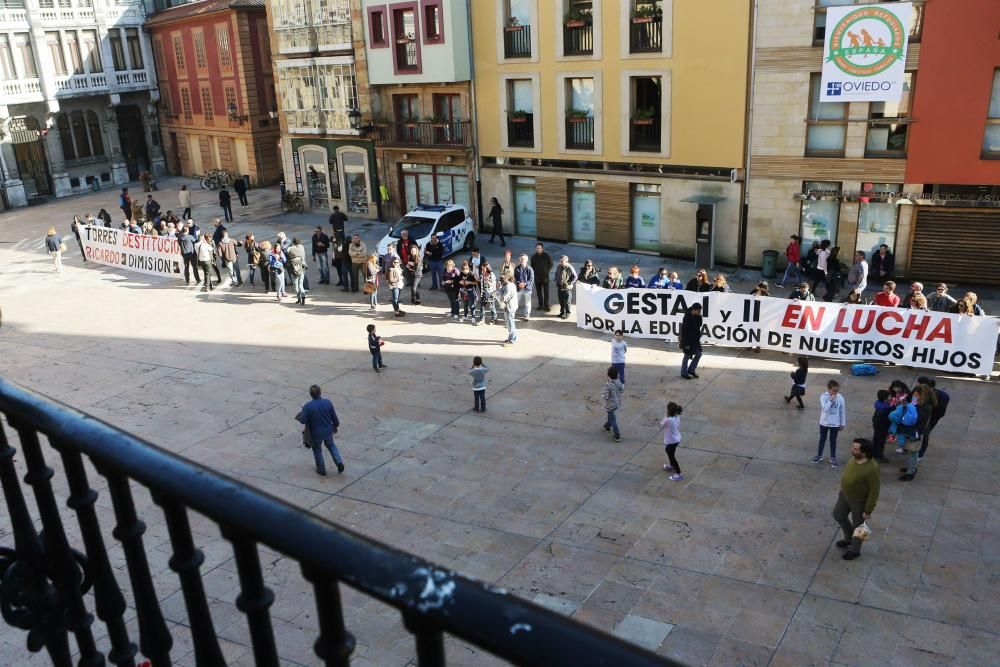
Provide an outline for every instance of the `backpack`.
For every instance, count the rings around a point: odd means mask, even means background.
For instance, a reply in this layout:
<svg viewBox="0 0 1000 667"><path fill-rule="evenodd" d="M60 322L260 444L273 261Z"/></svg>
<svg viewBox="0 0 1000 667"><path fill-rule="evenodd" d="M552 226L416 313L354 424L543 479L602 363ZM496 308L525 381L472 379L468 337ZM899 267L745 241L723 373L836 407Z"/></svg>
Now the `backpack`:
<svg viewBox="0 0 1000 667"><path fill-rule="evenodd" d="M916 424L918 417L918 413L916 407L911 403L906 403L905 410L902 419L902 424L906 426L912 426Z"/></svg>
<svg viewBox="0 0 1000 667"><path fill-rule="evenodd" d="M878 368L872 364L862 363L853 364L851 368L852 375L859 376L872 376L878 374Z"/></svg>
<svg viewBox="0 0 1000 667"><path fill-rule="evenodd" d="M289 262L289 271L293 276L297 276L301 274L303 269L304 262L302 257L296 255L292 256Z"/></svg>

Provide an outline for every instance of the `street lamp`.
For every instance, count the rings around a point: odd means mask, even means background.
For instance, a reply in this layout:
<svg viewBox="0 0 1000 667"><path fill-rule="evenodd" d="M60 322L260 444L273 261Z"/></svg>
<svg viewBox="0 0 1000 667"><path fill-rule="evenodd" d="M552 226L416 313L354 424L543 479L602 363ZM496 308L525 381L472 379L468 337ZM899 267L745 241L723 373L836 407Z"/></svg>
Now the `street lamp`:
<svg viewBox="0 0 1000 667"><path fill-rule="evenodd" d="M351 129L364 133L370 132L375 128L374 124L370 122L364 125L361 124L362 114L358 108L351 108L347 113Z"/></svg>
<svg viewBox="0 0 1000 667"><path fill-rule="evenodd" d="M234 121L238 121L241 126L243 124L250 119L248 115L239 115L237 112L237 107L234 102L230 102L227 108L230 120Z"/></svg>

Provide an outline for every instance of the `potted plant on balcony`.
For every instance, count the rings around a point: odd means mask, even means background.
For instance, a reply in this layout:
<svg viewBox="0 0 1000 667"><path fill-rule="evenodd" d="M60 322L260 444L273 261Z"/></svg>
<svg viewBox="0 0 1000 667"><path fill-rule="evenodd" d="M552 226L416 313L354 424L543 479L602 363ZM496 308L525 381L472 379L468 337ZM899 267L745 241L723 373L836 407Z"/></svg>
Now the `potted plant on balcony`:
<svg viewBox="0 0 1000 667"><path fill-rule="evenodd" d="M578 28L591 25L593 20L591 10L579 9L573 8L565 14L564 26L568 28Z"/></svg>
<svg viewBox="0 0 1000 667"><path fill-rule="evenodd" d="M519 19L515 16L511 16L507 18L505 25L505 31L510 32L515 32L520 31L525 27L519 23Z"/></svg>
<svg viewBox="0 0 1000 667"><path fill-rule="evenodd" d="M637 109L633 123L635 125L652 125L656 116L656 110L648 107Z"/></svg>
<svg viewBox="0 0 1000 667"><path fill-rule="evenodd" d="M662 10L657 4L644 4L637 5L632 14L632 22L636 24L651 23L655 21L659 21L662 17Z"/></svg>
<svg viewBox="0 0 1000 667"><path fill-rule="evenodd" d="M590 111L585 109L576 109L572 108L567 110L566 114L568 122L573 123L584 123L590 116Z"/></svg>
<svg viewBox="0 0 1000 667"><path fill-rule="evenodd" d="M432 116L426 116L424 119L425 122L430 122L434 128L443 128L449 123L449 119L437 115Z"/></svg>
<svg viewBox="0 0 1000 667"><path fill-rule="evenodd" d="M405 44L410 43L415 41L415 37L413 33L406 33L406 34L398 36L396 40L396 44Z"/></svg>
<svg viewBox="0 0 1000 667"><path fill-rule="evenodd" d="M529 112L524 110L516 110L511 113L511 122L516 123L523 123L527 122Z"/></svg>
<svg viewBox="0 0 1000 667"><path fill-rule="evenodd" d="M413 116L405 116L402 120L403 124L408 128L416 128L417 124L417 118Z"/></svg>

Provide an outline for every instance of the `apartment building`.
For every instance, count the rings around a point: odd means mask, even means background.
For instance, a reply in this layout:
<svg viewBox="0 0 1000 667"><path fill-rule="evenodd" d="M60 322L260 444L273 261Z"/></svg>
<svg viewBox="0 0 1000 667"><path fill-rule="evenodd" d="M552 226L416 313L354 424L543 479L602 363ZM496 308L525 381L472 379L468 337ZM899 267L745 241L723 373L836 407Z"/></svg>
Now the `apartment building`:
<svg viewBox="0 0 1000 667"><path fill-rule="evenodd" d="M464 0L424 0L420 2L387 2L383 0L362 0L365 25L365 47L371 96L373 128L380 178L386 196L385 213L393 220L420 203L461 204L472 212L476 212L475 167L474 163L468 2Z"/></svg>
<svg viewBox="0 0 1000 667"><path fill-rule="evenodd" d="M750 20L750 3L740 0L718 0L708 3L667 0L483 0L472 3L476 105L483 200L495 195L507 211L503 225L514 233L548 239L686 257L696 254L696 222L713 222L715 257L721 262L738 262L743 184L738 182L744 159Z"/></svg>
<svg viewBox="0 0 1000 667"><path fill-rule="evenodd" d="M369 129L361 129L362 116L370 114L364 26L360 3L349 0L269 0L268 12L275 77L278 85L278 107L281 131L280 152L285 187L303 194L308 206L314 210L330 210L336 205L351 218L380 218L381 198L374 148Z"/></svg>
<svg viewBox="0 0 1000 667"><path fill-rule="evenodd" d="M142 28L147 13L142 3L111 0L7 0L0 5L0 92L0 175L4 207L22 206L54 195L59 197L96 187L117 185L137 179L142 171L164 172L164 160L157 123L157 104L159 100L149 39Z"/></svg>
<svg viewBox="0 0 1000 667"><path fill-rule="evenodd" d="M160 121L169 173L188 176L200 175L211 169L223 169L249 177L252 185L277 183L281 169L278 157L279 133L272 62L264 0L203 0L163 9L146 22L146 28L151 36L160 90Z"/></svg>

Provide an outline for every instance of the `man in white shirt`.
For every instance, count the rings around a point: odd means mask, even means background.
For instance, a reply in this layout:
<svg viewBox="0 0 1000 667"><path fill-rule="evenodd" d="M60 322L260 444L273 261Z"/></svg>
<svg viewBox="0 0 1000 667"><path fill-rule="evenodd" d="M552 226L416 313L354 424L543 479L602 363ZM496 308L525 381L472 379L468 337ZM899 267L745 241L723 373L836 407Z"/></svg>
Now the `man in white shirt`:
<svg viewBox="0 0 1000 667"><path fill-rule="evenodd" d="M818 295L817 286L821 281L826 287L826 294L824 298L829 299L832 291L832 287L828 267L828 261L831 253L830 248L831 244L829 240L823 240L820 244L820 249L817 254L817 261L813 277L812 292Z"/></svg>
<svg viewBox="0 0 1000 667"><path fill-rule="evenodd" d="M847 278L848 287L852 290L857 290L860 296L864 292L867 286L867 281L869 268L864 251L857 251L855 254L855 260Z"/></svg>

